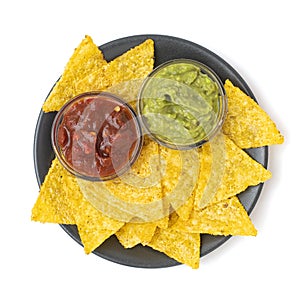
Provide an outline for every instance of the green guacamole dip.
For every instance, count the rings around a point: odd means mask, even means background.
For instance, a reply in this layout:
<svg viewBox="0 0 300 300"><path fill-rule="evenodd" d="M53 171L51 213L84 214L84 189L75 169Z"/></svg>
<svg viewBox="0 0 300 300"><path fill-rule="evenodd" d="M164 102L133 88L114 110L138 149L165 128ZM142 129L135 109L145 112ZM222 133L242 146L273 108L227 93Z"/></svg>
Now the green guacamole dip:
<svg viewBox="0 0 300 300"><path fill-rule="evenodd" d="M150 133L163 142L174 144L180 146L186 146L198 143L206 139L215 128L219 118L220 102L221 97L217 83L206 74L200 70L200 67L192 62L185 62L175 62L164 65L154 71L145 83L140 94L140 108L143 119Z"/></svg>

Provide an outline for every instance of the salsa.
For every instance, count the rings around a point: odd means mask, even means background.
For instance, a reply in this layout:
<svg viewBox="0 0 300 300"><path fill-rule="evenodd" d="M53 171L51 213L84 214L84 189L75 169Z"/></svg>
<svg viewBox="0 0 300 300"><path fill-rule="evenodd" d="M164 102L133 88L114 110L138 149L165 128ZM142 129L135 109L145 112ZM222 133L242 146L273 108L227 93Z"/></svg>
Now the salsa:
<svg viewBox="0 0 300 300"><path fill-rule="evenodd" d="M163 65L153 72L145 83L140 94L140 111L150 133L159 139L166 142L184 146L197 143L207 138L217 125L219 116L220 102L221 97L217 83L209 76L201 70L199 66L193 62L181 61L175 62Z"/></svg>
<svg viewBox="0 0 300 300"><path fill-rule="evenodd" d="M88 96L76 101L67 109L57 130L57 142L66 162L77 172L86 176L104 178L113 176L129 164L138 146L138 141L140 137L140 133L137 127L136 119L134 120L132 111L125 104L110 96L102 94L97 94L97 96Z"/></svg>

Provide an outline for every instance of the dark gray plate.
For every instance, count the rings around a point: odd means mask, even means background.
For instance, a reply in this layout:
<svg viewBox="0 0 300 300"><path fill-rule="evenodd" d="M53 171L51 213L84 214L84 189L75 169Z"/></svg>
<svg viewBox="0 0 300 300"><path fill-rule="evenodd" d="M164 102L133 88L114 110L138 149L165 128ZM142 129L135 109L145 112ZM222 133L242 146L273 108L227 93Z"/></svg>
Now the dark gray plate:
<svg viewBox="0 0 300 300"><path fill-rule="evenodd" d="M220 57L203 47L189 41L174 37L159 35L141 35L123 38L110 42L99 47L103 52L107 61L111 60L133 47L139 44L149 37L155 41L155 67L166 61L177 58L187 58L200 61L212 68L219 76L224 83L227 78L232 81L232 83L240 88L255 100L254 95L246 83L238 73L227 63ZM96 249L93 253L103 258L117 263L135 267L152 268L158 268L178 265L179 263L160 252L155 251L150 248L139 245L131 249L124 249L119 243L114 235ZM37 123L34 142L34 158L35 170L39 186L42 184L47 173L54 155L50 140L50 132L55 113L43 113L41 110ZM230 237L218 236L214 236L203 234L201 237L201 255L202 257L222 245ZM239 196L240 200L249 214L250 214L258 199L262 189L262 184L249 188ZM264 147L247 150L248 154L267 168L268 156L268 147ZM76 226L72 225L60 225L74 240L81 244Z"/></svg>

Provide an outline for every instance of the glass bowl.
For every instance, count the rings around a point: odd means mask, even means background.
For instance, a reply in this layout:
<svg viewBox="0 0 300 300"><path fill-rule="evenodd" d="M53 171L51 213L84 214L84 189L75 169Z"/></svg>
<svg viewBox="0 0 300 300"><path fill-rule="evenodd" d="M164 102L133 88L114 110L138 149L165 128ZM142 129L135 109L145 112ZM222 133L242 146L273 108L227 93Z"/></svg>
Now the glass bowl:
<svg viewBox="0 0 300 300"><path fill-rule="evenodd" d="M221 128L225 118L227 110L227 99L223 85L216 73L208 67L200 62L188 59L176 59L164 63L153 70L144 81L139 92L137 108L141 121L146 132L153 139L164 146L174 149L185 150L200 146L211 139Z"/></svg>
<svg viewBox="0 0 300 300"><path fill-rule="evenodd" d="M76 176L84 179L96 181L104 181L116 178L124 173L129 169L139 156L143 142L142 130L136 114L131 106L118 97L112 94L104 92L88 92L77 96L65 104L57 114L52 125L51 136L51 140L54 151L61 164L71 173Z"/></svg>

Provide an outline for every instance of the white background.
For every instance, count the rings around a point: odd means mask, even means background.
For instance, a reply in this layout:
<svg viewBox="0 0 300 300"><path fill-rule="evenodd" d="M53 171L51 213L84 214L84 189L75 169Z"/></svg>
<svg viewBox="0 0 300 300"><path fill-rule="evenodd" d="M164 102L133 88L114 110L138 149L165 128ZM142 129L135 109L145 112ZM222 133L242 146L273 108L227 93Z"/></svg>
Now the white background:
<svg viewBox="0 0 300 300"><path fill-rule="evenodd" d="M296 1L181 1L177 4L173 1L87 1L13 1L0 1L0 23L1 125L1 200L0 219L1 241L0 253L1 299L129 299L161 299L165 298L242 299L299 299L299 212L300 208L299 189L299 84L300 56L299 39L299 8ZM222 57L238 71L249 85L261 105L269 114L285 136L285 145L271 146L269 167L274 177L265 184L261 197L251 216L259 232L257 237L234 237L216 251L204 257L198 270L183 266L161 269L140 269L123 266L110 262L93 255L85 255L82 248L75 242L57 225L35 223L30 221L31 210L38 194L38 185L35 177L33 159L33 136L38 115L46 95L63 70L65 64L75 48L86 34L91 35L96 44L100 45L120 37L148 33L172 35L193 41L211 50Z"/></svg>

